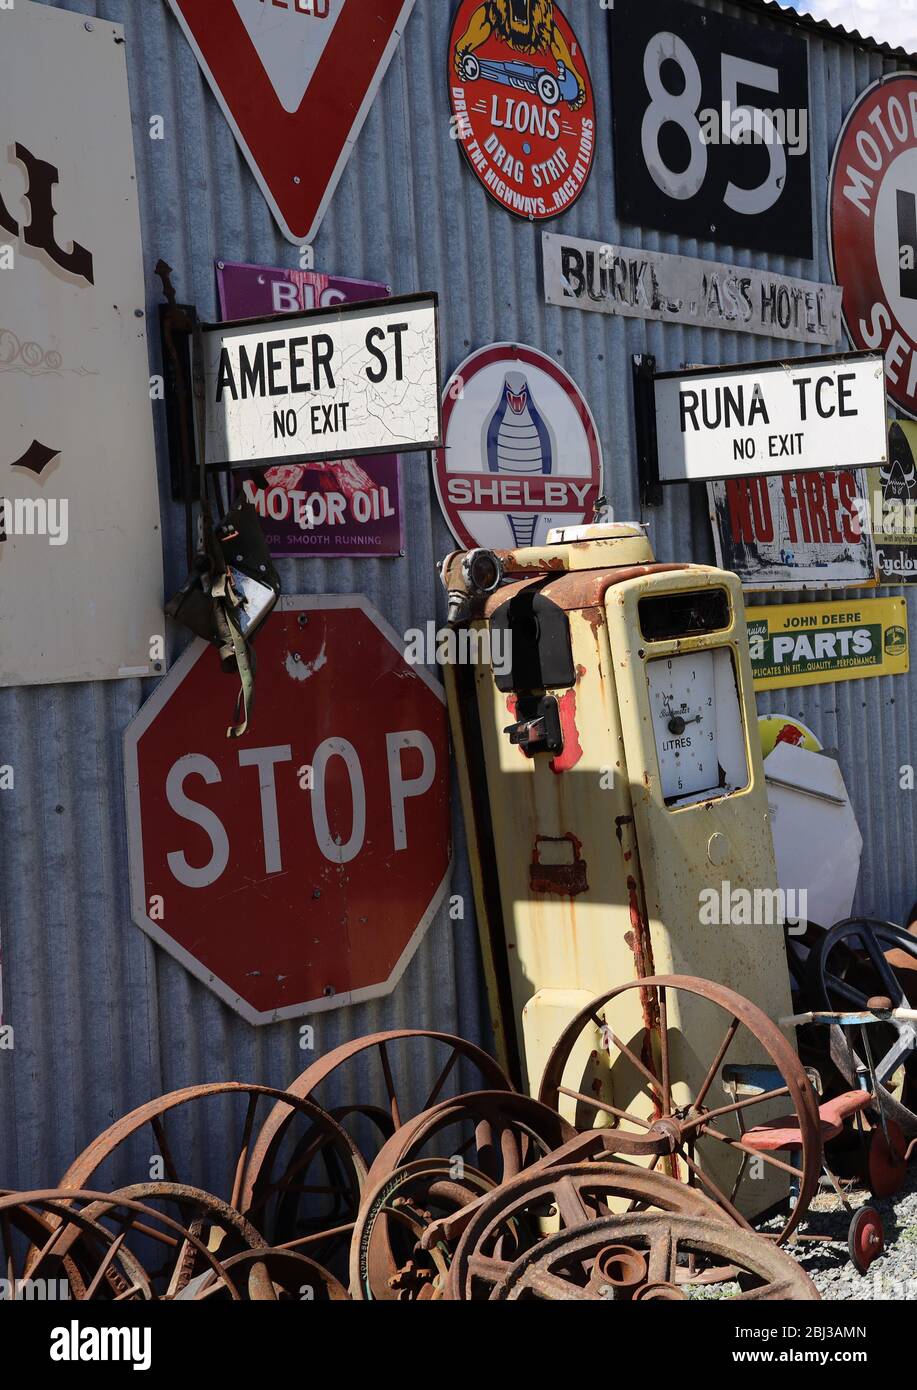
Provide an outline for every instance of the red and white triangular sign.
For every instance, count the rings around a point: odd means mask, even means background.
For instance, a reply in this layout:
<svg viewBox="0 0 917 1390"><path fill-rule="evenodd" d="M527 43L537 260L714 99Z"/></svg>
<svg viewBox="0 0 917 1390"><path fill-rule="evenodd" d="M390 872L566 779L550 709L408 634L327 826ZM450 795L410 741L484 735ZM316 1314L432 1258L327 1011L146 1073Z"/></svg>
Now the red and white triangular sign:
<svg viewBox="0 0 917 1390"><path fill-rule="evenodd" d="M167 0L186 35L285 236L297 244L308 243L316 233L413 8L413 0L279 0Z"/></svg>

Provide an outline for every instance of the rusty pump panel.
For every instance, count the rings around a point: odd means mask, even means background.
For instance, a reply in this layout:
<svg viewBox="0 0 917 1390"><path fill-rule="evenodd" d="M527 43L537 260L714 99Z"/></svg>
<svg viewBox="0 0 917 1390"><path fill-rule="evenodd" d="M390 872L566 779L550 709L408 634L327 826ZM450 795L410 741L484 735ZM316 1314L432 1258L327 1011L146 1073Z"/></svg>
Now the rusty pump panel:
<svg viewBox="0 0 917 1390"><path fill-rule="evenodd" d="M516 1066L526 1088L536 1095L552 1042L598 991L655 974L689 973L711 978L746 995L773 1021L787 1016L790 997L781 915L769 926L710 921L702 902L727 901L735 888L779 900L740 583L732 574L705 565L657 563L642 526L604 523L552 531L544 548L454 553L440 566L453 626L468 626L480 639L469 642L470 664L447 667L447 690L475 871L478 916L494 1024L504 1060ZM602 1098L610 1125L637 1088L619 1059L612 1072L599 1027L572 1053L565 1079L568 1090ZM723 1022L703 1012L702 1001L677 1002L693 1016L667 1019L682 1075L691 1075L692 1055L716 1055ZM746 1184L745 1210L761 1211L786 1193L785 1178L769 1169L758 1183ZM646 1023L657 1037L660 1020L641 1017L655 1007L649 993L635 989L629 1025L642 1040ZM744 1064L761 1062L754 1039L746 1039ZM568 1095L560 1108L572 1121L578 1104Z"/></svg>

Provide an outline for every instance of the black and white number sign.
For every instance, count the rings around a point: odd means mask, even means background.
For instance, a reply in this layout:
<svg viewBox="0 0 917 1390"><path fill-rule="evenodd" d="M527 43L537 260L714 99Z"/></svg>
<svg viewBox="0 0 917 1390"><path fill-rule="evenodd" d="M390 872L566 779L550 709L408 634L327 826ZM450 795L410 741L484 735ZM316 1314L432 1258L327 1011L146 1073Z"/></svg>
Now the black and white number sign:
<svg viewBox="0 0 917 1390"><path fill-rule="evenodd" d="M618 215L622 220L698 238L809 259L812 253L807 41L775 26L740 22L683 0L616 0L611 14L615 172Z"/></svg>

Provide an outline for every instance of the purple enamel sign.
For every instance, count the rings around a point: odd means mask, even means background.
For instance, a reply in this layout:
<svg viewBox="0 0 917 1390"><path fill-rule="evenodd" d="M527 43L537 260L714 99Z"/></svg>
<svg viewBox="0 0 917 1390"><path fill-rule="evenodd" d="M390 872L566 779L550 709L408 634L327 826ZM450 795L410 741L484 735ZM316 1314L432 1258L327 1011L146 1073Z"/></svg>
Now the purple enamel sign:
<svg viewBox="0 0 917 1390"><path fill-rule="evenodd" d="M251 472L233 473L235 488L244 490L264 519L265 533L273 557L313 555L326 557L387 556L403 554L403 529L399 456L379 455L330 462L291 464L265 469L268 488L261 487ZM217 261L216 268L221 313L224 320L262 318L276 314L331 307L336 304L381 299L392 294L388 285L308 271Z"/></svg>

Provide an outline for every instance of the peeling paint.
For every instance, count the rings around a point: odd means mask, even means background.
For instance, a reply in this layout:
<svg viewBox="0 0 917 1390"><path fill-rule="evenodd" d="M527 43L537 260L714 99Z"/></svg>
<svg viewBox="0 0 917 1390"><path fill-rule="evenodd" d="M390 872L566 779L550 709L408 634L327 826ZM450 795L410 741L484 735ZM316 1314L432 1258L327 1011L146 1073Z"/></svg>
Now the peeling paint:
<svg viewBox="0 0 917 1390"><path fill-rule="evenodd" d="M557 702L563 741L563 751L552 758L550 764L551 771L556 774L571 770L582 759L583 753L575 720L576 710L576 694L574 689L570 689L558 698Z"/></svg>
<svg viewBox="0 0 917 1390"><path fill-rule="evenodd" d="M307 680L325 666L327 659L325 642L323 638L322 646L318 654L312 662L304 662L298 653L288 653L284 663L287 673L294 681L301 682Z"/></svg>

